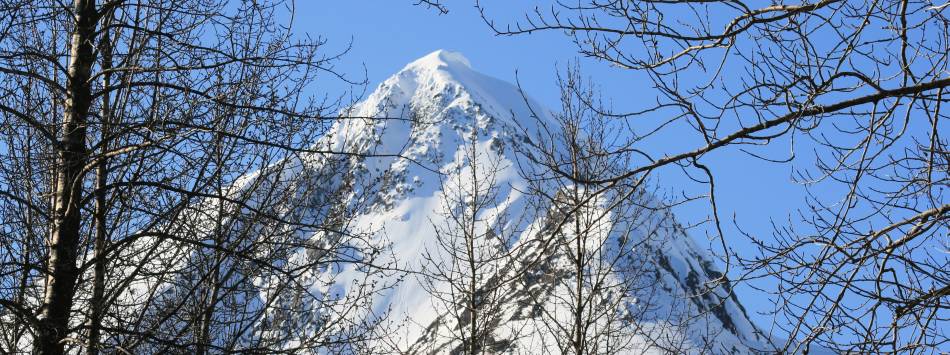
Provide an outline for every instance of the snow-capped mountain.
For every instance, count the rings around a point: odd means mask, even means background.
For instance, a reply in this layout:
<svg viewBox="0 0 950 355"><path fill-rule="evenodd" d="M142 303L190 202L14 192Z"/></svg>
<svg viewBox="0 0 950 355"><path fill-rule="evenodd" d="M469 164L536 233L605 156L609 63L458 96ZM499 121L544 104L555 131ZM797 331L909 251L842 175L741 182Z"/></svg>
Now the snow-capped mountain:
<svg viewBox="0 0 950 355"><path fill-rule="evenodd" d="M452 308L432 295L434 291L449 290L450 285L420 277L417 272L449 260L438 244L440 227L450 222L448 198L471 186L464 177L482 175L476 165L491 165L493 186L492 206L476 215L483 227L508 237L484 242L511 252L509 256L493 265L490 280L506 280L502 285L489 283L479 286L497 293L501 306L490 320L491 351L509 353L555 353L564 348L552 323L564 317L568 286L574 284L567 253L551 244L551 225L556 218L551 206L542 206L528 194L528 182L520 172L533 161L524 157L523 143L539 134L539 125L556 125L545 109L510 84L478 73L462 55L440 50L414 61L378 86L366 99L346 112L344 116L386 118L381 120L351 119L338 122L318 146L353 154L335 165L346 169L353 196L373 196L368 199L339 198L346 207L349 228L387 246L394 269L410 271L391 273L376 282L385 285L372 298L373 315L386 317L380 325L389 337L386 345L407 353L458 353L461 343L452 336L465 324L456 324ZM602 211L593 240L611 253L632 255L609 266L637 272L605 272L604 281L628 286L622 294L601 295L600 300L622 305L624 342L621 353L709 352L714 353L745 353L767 348L768 340L753 326L735 295L728 291L728 284L708 291L703 286L721 276L712 262L676 222L668 210L640 209L637 216L623 216L633 210ZM332 271L334 280L356 280L362 272L357 264ZM318 287L322 290L341 289L349 292L366 285L333 280ZM316 157L303 164L314 170L331 163L329 159ZM642 192L638 198L649 206L653 198ZM609 250L615 244L631 250ZM328 234L316 234L313 239L330 238Z"/></svg>

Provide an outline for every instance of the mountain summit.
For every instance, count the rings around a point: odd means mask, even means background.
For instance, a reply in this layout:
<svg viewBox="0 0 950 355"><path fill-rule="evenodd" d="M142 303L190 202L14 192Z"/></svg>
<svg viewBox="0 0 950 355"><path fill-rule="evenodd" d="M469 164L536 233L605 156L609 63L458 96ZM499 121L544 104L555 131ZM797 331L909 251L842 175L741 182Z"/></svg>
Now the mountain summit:
<svg viewBox="0 0 950 355"><path fill-rule="evenodd" d="M562 317L571 291L563 285L576 284L568 262L570 253L552 245L548 227L557 216L526 194L529 183L520 172L533 161L523 156L528 150L524 145L541 126L553 125L554 121L536 101L526 98L516 86L476 72L462 54L440 50L419 58L380 84L370 96L344 113L348 116L386 118L370 120L354 119L338 122L321 144L336 150L344 150L353 155L344 162L354 190L371 191L374 198L348 202L352 231L375 236L375 241L390 246L393 269L409 270L410 276L396 273L377 282L387 285L374 298L375 315L386 314L381 327L397 340L386 342L405 353L457 353L463 350L455 334L465 327L465 317L453 317L459 312L442 297L453 292L452 283L418 276L430 268L452 264L445 253L446 227L459 209L449 203L452 197L472 198L461 191L473 188L467 177L476 179L487 170L475 166L490 165L491 193L491 207L474 215L485 235L501 235L491 248L511 251L481 288L501 294L494 300L500 304L486 329L493 351L512 353L557 353L564 349L552 323ZM601 302L617 303L623 315L624 352L681 352L743 353L766 348L768 341L752 324L728 285L709 290L703 287L721 276L705 253L697 247L666 209L635 216L606 213L598 239L608 255L629 255L600 281L628 285L624 292L600 297ZM357 265L337 271L340 281L358 276ZM651 205L654 198L640 193L642 204ZM599 331L615 331L613 324ZM347 289L346 282L331 286ZM630 250L610 250L616 245Z"/></svg>
<svg viewBox="0 0 950 355"><path fill-rule="evenodd" d="M472 69L471 63L465 56L460 53L441 49L439 49L410 63L406 68L415 67L439 67L458 68L463 67L470 70Z"/></svg>

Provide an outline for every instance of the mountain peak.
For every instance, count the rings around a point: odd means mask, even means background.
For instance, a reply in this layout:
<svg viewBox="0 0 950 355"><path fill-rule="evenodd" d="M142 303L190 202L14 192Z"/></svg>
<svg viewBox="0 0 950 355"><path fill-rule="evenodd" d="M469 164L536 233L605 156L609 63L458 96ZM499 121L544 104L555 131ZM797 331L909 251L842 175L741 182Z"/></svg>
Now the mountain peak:
<svg viewBox="0 0 950 355"><path fill-rule="evenodd" d="M465 56L458 52L449 51L443 49L439 49L420 58L407 65L407 68L416 68L420 67L435 68L447 67L450 68L460 68L471 69L471 63Z"/></svg>
<svg viewBox="0 0 950 355"><path fill-rule="evenodd" d="M536 118L546 121L550 120L545 110L533 100L526 97L517 86L474 70L466 57L460 53L441 49L432 52L408 64L401 70L387 79L363 102L357 106L356 115L368 117L376 115L399 115L402 108L411 107L418 109L425 108L429 111L422 117L434 117L435 113L451 109L468 110L481 110L487 116L510 125L513 132L522 130L535 131ZM383 112L388 110L397 110L393 112Z"/></svg>
<svg viewBox="0 0 950 355"><path fill-rule="evenodd" d="M511 254L493 265L487 280L516 280L495 286L505 295L488 333L494 344L503 344L511 352L556 352L547 323L551 315L567 314L564 295L572 295L571 270L564 262L569 255L563 248L537 248L553 237L548 226L559 223L552 204L528 193L534 184L548 192L565 188L550 180L530 181L535 171L546 169L532 154L531 139L548 139L553 149L568 149L557 136L549 136L548 126L556 132L558 125L546 109L523 93L518 86L473 70L464 55L440 49L418 59L380 84L366 99L346 113L358 117L406 118L373 120L340 120L326 138L333 150L355 153L327 169L345 169L346 184L371 197L352 201L354 216L347 216L354 232L366 236L381 234L379 242L388 246L393 263L420 275L435 263L453 263L439 228L450 226L457 203L452 199L475 187L470 174L480 174L479 181L491 181L492 206L477 214L480 228L509 235L491 250L511 247ZM698 353L705 344L714 343L722 353L751 353L768 342L753 325L728 286L707 292L700 288L721 275L704 251L698 248L666 209L660 208L645 192L634 208L607 213L598 206L597 243L605 246L603 255L625 256L608 263L620 269L608 272L613 291L604 298L628 314L621 322L637 318L629 336L630 352L658 352L666 346L697 350L685 352ZM412 320L393 324L397 343L404 344L411 353L448 353L459 346L452 333L463 327L461 319L451 315L456 310L439 297L454 289L449 280L428 280L387 273L378 283L393 286L374 295L373 309L386 309L387 320ZM340 270L339 280L355 279L360 271L357 267ZM675 343L653 345L666 338ZM333 182L344 186L343 178Z"/></svg>

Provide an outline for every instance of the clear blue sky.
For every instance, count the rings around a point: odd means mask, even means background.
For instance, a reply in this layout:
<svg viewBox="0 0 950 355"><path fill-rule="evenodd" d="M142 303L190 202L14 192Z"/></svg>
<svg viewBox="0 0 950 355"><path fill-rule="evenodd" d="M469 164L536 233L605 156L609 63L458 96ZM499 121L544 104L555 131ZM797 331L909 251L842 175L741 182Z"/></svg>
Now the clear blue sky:
<svg viewBox="0 0 950 355"><path fill-rule="evenodd" d="M294 26L298 32L325 37L331 50L344 48L352 41L352 50L335 68L360 79L365 68L370 91L379 83L413 60L437 49L446 49L463 53L478 71L513 83L517 75L524 89L548 108L558 108L558 88L554 81L559 66L578 60L585 74L595 81L607 99L620 111L640 107L636 104L654 96L647 80L635 73L614 68L602 63L578 57L575 46L565 37L556 33L542 33L516 37L496 37L481 20L470 1L456 1L449 4L450 14L440 16L436 11L413 5L414 0L366 0L362 1L298 1ZM732 224L733 215L746 232L766 236L771 232L770 217L782 223L803 201L803 190L789 181L790 168L786 165L769 164L735 151L727 151L704 158L717 178L717 197L728 241L737 241L730 246L741 252L743 247ZM766 327L772 320L753 313L770 310L769 297L741 285L736 289L754 321ZM675 193L685 189L695 192L697 187L674 169L659 171L655 182L664 190ZM675 208L677 218L685 225L706 219L708 214L707 204L695 204ZM516 6L517 1L496 1L489 6L502 18L505 12L522 13L525 8ZM335 94L347 88L340 83L326 80L319 90ZM708 245L704 227L690 231L700 245ZM671 138L670 151L681 151L693 147Z"/></svg>

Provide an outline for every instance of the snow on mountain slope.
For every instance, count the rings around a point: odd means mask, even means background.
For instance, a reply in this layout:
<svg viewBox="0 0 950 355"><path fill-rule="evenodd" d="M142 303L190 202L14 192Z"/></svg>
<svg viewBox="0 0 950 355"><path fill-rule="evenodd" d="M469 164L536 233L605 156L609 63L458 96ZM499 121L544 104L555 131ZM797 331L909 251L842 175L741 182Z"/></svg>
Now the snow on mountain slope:
<svg viewBox="0 0 950 355"><path fill-rule="evenodd" d="M413 62L381 84L368 98L344 114L354 117L386 117L382 120L350 119L337 124L319 145L355 153L347 162L350 176L367 183L362 191L376 198L355 210L351 226L386 240L400 269L419 270L425 261L422 255L435 249L435 226L445 222L445 183L464 173L472 164L463 150L468 139L483 158L498 162L500 169L494 177L499 188L498 207L485 213L486 221L506 214L504 229L516 234L515 244L502 247L523 245L503 271L523 279L505 286L506 304L492 334L499 345L494 350L513 353L555 352L557 340L540 325L536 312L548 312L556 318L562 311L556 303L564 280L571 278L562 253L530 247L532 241L540 246L550 215L532 210L528 196L524 195L526 181L518 174L519 150L513 148L539 129L537 122L552 122L540 105L522 95L514 85L477 73L462 55L439 50ZM628 346L628 353L682 351L689 352L744 353L767 348L767 341L750 322L736 297L722 287L707 293L700 292L706 282L721 276L718 271L667 211L637 218L626 227L636 239L658 234L662 236L642 243L636 252L644 287L640 294L612 295L630 309L639 309L628 326L637 329ZM418 277L393 275L392 288L384 290L373 300L377 314L387 312L388 334L396 337L396 347L414 353L446 353L457 351L458 344L447 337L454 325L438 307ZM338 280L358 279L361 271L355 266L339 270ZM602 241L616 238L614 230L624 229L608 220ZM315 168L327 162L316 157L305 164Z"/></svg>

